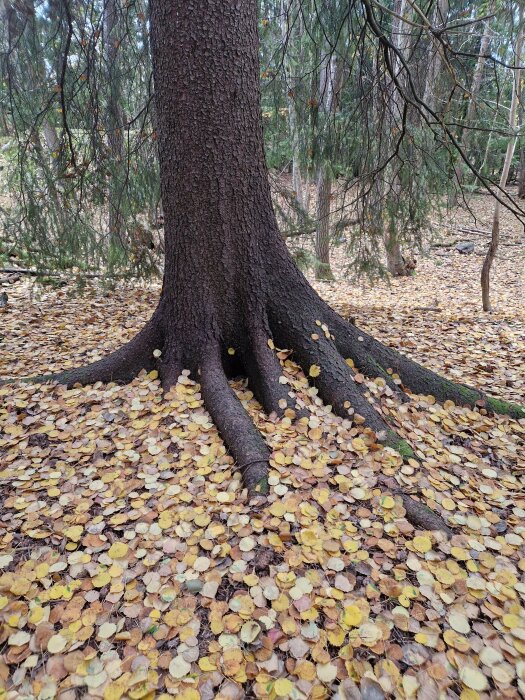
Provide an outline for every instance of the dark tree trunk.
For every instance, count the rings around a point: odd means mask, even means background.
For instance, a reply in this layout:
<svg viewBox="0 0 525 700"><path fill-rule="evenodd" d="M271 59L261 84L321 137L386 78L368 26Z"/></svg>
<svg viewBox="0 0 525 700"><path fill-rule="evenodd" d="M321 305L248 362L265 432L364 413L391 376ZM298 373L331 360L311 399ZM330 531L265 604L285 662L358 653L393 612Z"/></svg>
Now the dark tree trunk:
<svg viewBox="0 0 525 700"><path fill-rule="evenodd" d="M377 407L369 401L362 384L356 382L345 358L352 358L357 369L369 376L381 376L394 391L400 391L390 375L397 372L404 384L413 391L472 405L483 399L481 392L454 384L425 369L343 320L320 298L297 269L278 230L272 206L264 156L259 98L258 42L256 28L256 0L151 0L152 46L159 139L160 174L165 218L166 262L161 300L150 321L131 342L99 362L76 370L35 380L58 380L68 384L129 380L141 369L158 367L164 389L169 390L186 367L200 383L204 402L250 488L264 489L270 451L225 378L234 352L237 368L246 373L255 394L267 412L296 411L295 396L279 380L282 370L273 346L289 348L307 375L315 364L315 383L321 396L341 416L359 415L379 439L402 454L412 454L408 445L399 438ZM487 401L487 406L519 417L525 414L519 407Z"/></svg>

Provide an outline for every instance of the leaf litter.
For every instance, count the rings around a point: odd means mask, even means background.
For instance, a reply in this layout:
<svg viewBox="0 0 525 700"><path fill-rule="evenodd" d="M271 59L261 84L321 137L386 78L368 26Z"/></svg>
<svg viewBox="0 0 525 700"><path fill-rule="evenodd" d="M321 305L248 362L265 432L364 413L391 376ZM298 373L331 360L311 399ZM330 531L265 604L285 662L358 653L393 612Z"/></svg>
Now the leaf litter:
<svg viewBox="0 0 525 700"><path fill-rule="evenodd" d="M143 374L127 386L104 385L82 388L21 384L0 387L0 487L3 501L0 523L0 698L187 698L458 698L469 700L525 695L525 456L525 423L420 397L402 406L381 380L366 382L370 393L413 447L417 458L404 461L358 424L335 417L285 353L281 353L284 380L308 415L297 422L265 415L244 382L234 383L235 391L272 448L268 500L248 500L234 465L202 405L199 386L185 375L163 401L156 373ZM395 284L395 297L388 303L388 286L363 289L344 282L319 288L334 306L345 311L347 298L352 299L358 322L442 371L459 369L467 382L486 384L468 342L477 337L486 362L496 367L490 383L494 394L503 375L513 384L500 388L500 396L524 402L523 312L512 305L499 314L477 318L465 287L433 318L410 311L414 305L424 305L424 295L446 294L450 275L471 262L451 253L448 270L435 269L434 261L422 261L417 277ZM94 289L83 299L67 296L67 290L53 291L31 303L28 284L19 283L10 295L11 311L5 315L3 375L63 368L102 355L139 327L154 302L156 289L120 288L109 297ZM445 520L450 532L420 530L409 522L400 488ZM498 275L494 292L502 300L510 286ZM512 363L503 364L510 347L502 338L511 338ZM28 308L24 318L12 311L18 305Z"/></svg>

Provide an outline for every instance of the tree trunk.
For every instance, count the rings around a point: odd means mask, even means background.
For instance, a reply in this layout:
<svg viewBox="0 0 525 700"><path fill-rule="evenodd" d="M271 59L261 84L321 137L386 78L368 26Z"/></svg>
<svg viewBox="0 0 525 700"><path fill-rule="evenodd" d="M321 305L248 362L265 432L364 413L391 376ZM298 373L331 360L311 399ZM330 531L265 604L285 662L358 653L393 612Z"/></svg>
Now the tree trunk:
<svg viewBox="0 0 525 700"><path fill-rule="evenodd" d="M424 91L423 101L430 109L435 110L437 93L437 85L439 81L441 69L443 61L443 48L439 41L432 35L428 59L429 59ZM446 27L449 8L449 0L438 0L434 9L432 17L432 27L441 29Z"/></svg>
<svg viewBox="0 0 525 700"><path fill-rule="evenodd" d="M316 213L317 223L315 241L315 252L316 262L315 266L316 278L320 280L333 280L334 278L330 263L330 223L332 184L332 178L330 161L333 156L332 149L333 138L331 131L334 127L330 123L331 115L335 114L338 108L338 99L342 74L342 66L337 54L328 52L323 59L320 76L320 87L319 116L322 117L321 126L323 133L318 143L319 159L317 174L317 194Z"/></svg>
<svg viewBox="0 0 525 700"><path fill-rule="evenodd" d="M120 39L118 30L119 22L119 12L116 0L106 0L104 14L105 54L109 87L109 92L106 119L106 127L109 149L108 224L110 244L118 249L122 248L125 242L124 219L122 210L124 189L124 137L123 132L124 116L122 112L119 67Z"/></svg>
<svg viewBox="0 0 525 700"><path fill-rule="evenodd" d="M383 216L383 220L386 224L386 228L383 232L388 271L393 277L409 274L403 256L397 227L397 217L394 211L389 217ZM402 118L403 106L403 99L392 80L387 90L388 100L386 107L385 123L387 131L386 138L391 152L394 147L395 133L399 130ZM396 0L395 7L396 16L393 20L391 38L392 43L401 53L405 58L408 49L406 32L403 19L406 11L407 0ZM386 187L391 187L396 204L401 196L401 185L397 171L392 165L385 170L387 180ZM398 81L403 81L402 70L402 64L397 53L392 52L392 67Z"/></svg>
<svg viewBox="0 0 525 700"><path fill-rule="evenodd" d="M398 237L396 232L390 228L385 240L385 248L387 259L387 269L390 274L395 277L404 276L408 274L408 272L402 252Z"/></svg>
<svg viewBox="0 0 525 700"><path fill-rule="evenodd" d="M519 167L518 190L518 197L521 199L525 199L525 148L523 145L520 149L520 162Z"/></svg>
<svg viewBox="0 0 525 700"><path fill-rule="evenodd" d="M293 417L301 414L301 406L289 385L281 383L282 368L273 347L288 348L317 388L319 396L339 415L366 424L372 436L407 457L414 454L366 394L366 386L356 381L345 358L352 358L357 370L371 377L380 376L394 392L400 392L390 373L397 373L405 386L417 392L472 405L484 400L481 392L454 384L427 370L340 318L314 291L294 263L279 232L272 206L264 154L260 111L256 0L238 2L151 0L152 50L159 136L160 175L165 217L166 259L161 299L151 319L132 341L96 363L60 374L33 378L37 381L59 381L67 384L130 380L142 369L157 369L167 394L185 367L199 383L204 403L233 456L248 488L265 492L270 450L228 383L226 373L244 371L252 389L265 410ZM485 405L521 418L525 413L521 408L485 399Z"/></svg>
<svg viewBox="0 0 525 700"><path fill-rule="evenodd" d="M291 61L289 54L292 47L301 52L302 20L300 16L300 7L295 8L295 2L288 0L282 0L280 9L281 15L281 28L283 45L287 45L287 50L283 59L283 69L285 80L285 87L287 95L288 115L288 122L292 154L292 185L296 198L296 203L300 210L305 211L305 201L300 159L301 151L300 137L296 106L298 82L295 74L299 63L297 59ZM297 9L297 16L293 19L292 10Z"/></svg>
<svg viewBox="0 0 525 700"><path fill-rule="evenodd" d="M462 140L462 145L466 154L472 131L468 128L472 126L476 116L477 100L481 84L487 53L492 35L492 31L489 19L485 20L483 34L480 43L479 53L472 80L470 95L465 121L465 127ZM494 10L494 2L491 2L487 10L487 14L491 15Z"/></svg>
<svg viewBox="0 0 525 700"><path fill-rule="evenodd" d="M496 199L491 234L491 240L483 263L481 275L482 299L483 310L487 312L493 311L490 299L490 274L492 265L498 251L500 235L500 201ZM513 75L513 85L511 103L509 114L509 131L515 134L517 125L517 117L521 91L521 70L515 69ZM502 190L506 187L510 169L517 141L517 135L513 135L510 139L508 144L500 178L499 186ZM521 63L524 34L523 11L523 0L521 1L519 13L519 26L514 55L514 65L520 65Z"/></svg>
<svg viewBox="0 0 525 700"><path fill-rule="evenodd" d="M316 226L315 239L315 271L317 280L334 280L334 278L330 263L330 216L331 208L332 176L329 163L323 162L319 168L317 178Z"/></svg>

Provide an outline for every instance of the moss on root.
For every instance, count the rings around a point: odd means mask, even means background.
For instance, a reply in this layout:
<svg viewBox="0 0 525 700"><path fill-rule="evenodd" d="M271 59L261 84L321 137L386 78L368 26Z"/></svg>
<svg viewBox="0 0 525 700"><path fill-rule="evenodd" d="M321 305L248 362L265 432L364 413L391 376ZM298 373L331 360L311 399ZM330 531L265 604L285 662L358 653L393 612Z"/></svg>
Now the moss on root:
<svg viewBox="0 0 525 700"><path fill-rule="evenodd" d="M509 416L516 419L521 419L525 418L525 409L517 404L509 402L493 397L487 397L486 402L486 406L489 411L495 413Z"/></svg>
<svg viewBox="0 0 525 700"><path fill-rule="evenodd" d="M269 492L269 485L268 478L264 477L253 486L251 490L255 495L267 495Z"/></svg>
<svg viewBox="0 0 525 700"><path fill-rule="evenodd" d="M461 384L457 384L448 380L443 381L452 384L462 399L462 403L466 405L475 405L480 398L480 394L476 391L468 387Z"/></svg>
<svg viewBox="0 0 525 700"><path fill-rule="evenodd" d="M412 448L409 443L405 440L401 438L393 431L388 430L387 438L384 444L397 452L401 456L405 459L414 458L415 454Z"/></svg>

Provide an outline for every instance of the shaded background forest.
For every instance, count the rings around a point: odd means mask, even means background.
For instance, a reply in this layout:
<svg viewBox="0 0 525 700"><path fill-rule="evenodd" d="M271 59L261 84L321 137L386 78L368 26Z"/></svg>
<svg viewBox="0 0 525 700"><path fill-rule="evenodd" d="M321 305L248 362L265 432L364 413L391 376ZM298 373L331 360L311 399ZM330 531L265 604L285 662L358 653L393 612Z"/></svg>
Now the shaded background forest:
<svg viewBox="0 0 525 700"><path fill-rule="evenodd" d="M524 213L519 198L505 193L505 184L515 185L525 195L525 145L520 129L522 117L520 66L523 40L523 9L520 3L508 0L469 3L455 0L349 0L260 0L261 84L266 150L278 220L300 264L314 271L318 279L332 279L331 256L336 248L344 257L347 273L409 275L419 254L435 237L434 224L458 203L468 208L473 192L485 190L520 217ZM47 271L69 271L74 275L141 276L161 273L163 245L147 10L146 2L107 2L7 0L2 5L0 120L2 197L0 201L0 262L5 269L12 265Z"/></svg>

